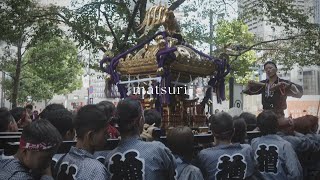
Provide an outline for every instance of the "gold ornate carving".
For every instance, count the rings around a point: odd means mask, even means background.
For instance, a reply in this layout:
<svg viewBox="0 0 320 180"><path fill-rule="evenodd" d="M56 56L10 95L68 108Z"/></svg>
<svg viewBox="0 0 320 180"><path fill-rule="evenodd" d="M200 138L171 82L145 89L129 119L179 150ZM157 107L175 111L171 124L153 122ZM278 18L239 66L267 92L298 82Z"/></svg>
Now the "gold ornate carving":
<svg viewBox="0 0 320 180"><path fill-rule="evenodd" d="M140 31L144 28L144 32L142 36L147 34L154 26L158 25L162 25L164 26L166 31L170 34L179 33L180 31L180 29L174 15L173 11L169 10L167 7L163 6L159 5L161 6L154 6L147 10L145 17L142 23L138 28L138 31Z"/></svg>
<svg viewBox="0 0 320 180"><path fill-rule="evenodd" d="M173 52L176 56L176 60L166 60L165 65L171 72L180 73L185 73L190 75L205 76L209 75L213 75L216 69L214 62L208 59L201 57L191 49L185 46L181 45L177 45L178 39L170 37L166 37L166 39L161 35L157 35L154 39L156 43L154 44L146 44L143 48L136 52L134 56L128 54L125 59L121 59L117 67L118 71L123 74L163 74L163 68L158 68L156 56L157 52L162 49L166 47L166 40L169 47L177 47L177 51ZM155 25L163 25L166 31L170 34L179 33L180 31L178 24L176 20L173 12L168 10L168 8L160 5L151 7L146 13L145 18L143 22L140 26L140 30L145 28L145 33Z"/></svg>
<svg viewBox="0 0 320 180"><path fill-rule="evenodd" d="M156 59L156 55L159 50L164 47L163 41L164 43L165 41L161 35L155 39L158 44L154 45L147 45L136 53L134 56L128 54L125 60L121 59L117 68L117 70L123 74L146 74L150 73L155 74L162 74L163 72L162 70L158 70L157 60ZM178 72L184 72L188 74L202 76L213 75L216 69L214 62L208 59L201 57L197 54L191 49L185 46L181 45L175 45L175 38L168 38L169 44L172 40L172 45L177 47L177 51L174 52L176 56L176 61L168 61L169 65L171 71Z"/></svg>

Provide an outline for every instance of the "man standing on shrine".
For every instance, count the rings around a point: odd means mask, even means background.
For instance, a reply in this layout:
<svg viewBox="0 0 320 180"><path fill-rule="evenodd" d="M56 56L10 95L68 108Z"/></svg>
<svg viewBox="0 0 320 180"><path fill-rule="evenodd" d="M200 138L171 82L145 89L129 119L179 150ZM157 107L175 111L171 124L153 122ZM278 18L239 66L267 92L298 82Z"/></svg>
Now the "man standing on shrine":
<svg viewBox="0 0 320 180"><path fill-rule="evenodd" d="M284 111L287 107L286 100L288 95L293 97L300 98L303 94L303 88L299 85L291 82L287 80L282 79L277 76L277 67L275 63L271 61L269 61L264 64L264 70L268 78L259 82L252 81L252 80L248 82L247 88L242 92L250 95L262 94L262 104L264 110L272 110L276 114L278 118L284 117Z"/></svg>

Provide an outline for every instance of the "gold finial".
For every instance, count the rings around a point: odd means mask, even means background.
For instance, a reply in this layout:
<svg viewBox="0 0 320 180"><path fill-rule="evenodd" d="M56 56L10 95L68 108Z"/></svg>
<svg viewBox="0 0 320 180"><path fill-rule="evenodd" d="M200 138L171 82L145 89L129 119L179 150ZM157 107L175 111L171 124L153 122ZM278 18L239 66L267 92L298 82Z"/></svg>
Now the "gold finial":
<svg viewBox="0 0 320 180"><path fill-rule="evenodd" d="M163 67L157 69L157 74L159 75L163 75L164 74L164 70Z"/></svg>
<svg viewBox="0 0 320 180"><path fill-rule="evenodd" d="M110 79L111 81L111 75L107 73L105 77L105 80L109 81Z"/></svg>
<svg viewBox="0 0 320 180"><path fill-rule="evenodd" d="M145 50L147 51L149 47L149 44L145 44L144 47Z"/></svg>
<svg viewBox="0 0 320 180"><path fill-rule="evenodd" d="M126 60L131 60L133 56L133 55L129 53L128 55L127 53Z"/></svg>

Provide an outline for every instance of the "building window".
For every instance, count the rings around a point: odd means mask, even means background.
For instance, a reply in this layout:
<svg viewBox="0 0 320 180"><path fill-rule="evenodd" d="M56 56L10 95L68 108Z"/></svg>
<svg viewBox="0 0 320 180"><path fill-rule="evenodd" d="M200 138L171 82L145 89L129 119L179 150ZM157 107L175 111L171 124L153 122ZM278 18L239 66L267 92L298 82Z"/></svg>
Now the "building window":
<svg viewBox="0 0 320 180"><path fill-rule="evenodd" d="M304 70L303 75L312 75L313 74L312 71L305 71Z"/></svg>

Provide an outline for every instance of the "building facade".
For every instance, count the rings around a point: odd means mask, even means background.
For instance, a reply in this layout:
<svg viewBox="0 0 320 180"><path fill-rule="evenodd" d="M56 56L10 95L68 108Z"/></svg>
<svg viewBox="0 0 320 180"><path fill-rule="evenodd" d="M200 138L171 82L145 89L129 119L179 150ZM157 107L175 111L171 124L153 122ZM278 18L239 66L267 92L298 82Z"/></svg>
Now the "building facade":
<svg viewBox="0 0 320 180"><path fill-rule="evenodd" d="M319 24L320 26L320 0L314 0L314 5L315 19L315 23Z"/></svg>
<svg viewBox="0 0 320 180"><path fill-rule="evenodd" d="M278 37L283 37L281 32L284 30L284 27L276 25L266 21L262 21L261 19L266 19L266 17L259 17L255 18L245 19L244 22L248 25L249 29L249 31L256 35L256 36L261 38L264 41L270 40L274 39ZM296 6L295 7L302 10L307 14L310 10L314 8L316 2L318 6L320 2L319 0L296 0L292 3ZM238 0L238 13L240 17L244 13L246 9L257 8L255 0ZM314 17L311 13L309 16L309 20L310 22L314 22ZM319 12L319 6L318 10L317 12Z"/></svg>
<svg viewBox="0 0 320 180"><path fill-rule="evenodd" d="M286 79L303 86L305 95L320 95L320 84L319 86L320 76L319 78L320 71L319 67L315 66L309 67L294 67L291 71L287 72L282 70L280 65L279 67L278 76L281 78ZM266 21L262 21L261 18L252 18L250 19L246 19L245 22L248 26L250 31L258 37L263 41L272 40L284 36L282 33L284 27L274 25ZM309 11L314 8L315 16L310 13L309 20L311 22L319 21L320 0L296 0L293 2L296 7L297 8L302 10L306 13L311 12ZM248 8L256 8L255 4L255 0L238 0L238 10L240 15Z"/></svg>
<svg viewBox="0 0 320 180"><path fill-rule="evenodd" d="M318 66L305 67L301 67L295 66L292 70L287 72L283 70L281 66L278 66L278 76L281 78L286 79L303 86L304 90L304 95L300 98L296 98L288 97L287 102L288 106L285 112L286 116L290 115L295 118L302 116L306 114L317 115L317 111L319 111L320 80L320 71ZM248 19L244 21L248 26L250 31L258 37L263 41L272 40L278 37L283 37L282 31L284 28L280 26L273 25L265 21L261 21L258 17L257 19ZM309 16L309 21L314 22L320 24L320 0L295 0L294 4L297 8L302 9L306 12L309 12L310 9L314 9L315 14ZM244 111L253 112L251 113L257 114L262 111L261 95L256 95L252 96L244 96ZM238 0L238 10L240 17L242 12L244 12L245 8L256 8L255 0ZM262 75L265 76L265 73Z"/></svg>

